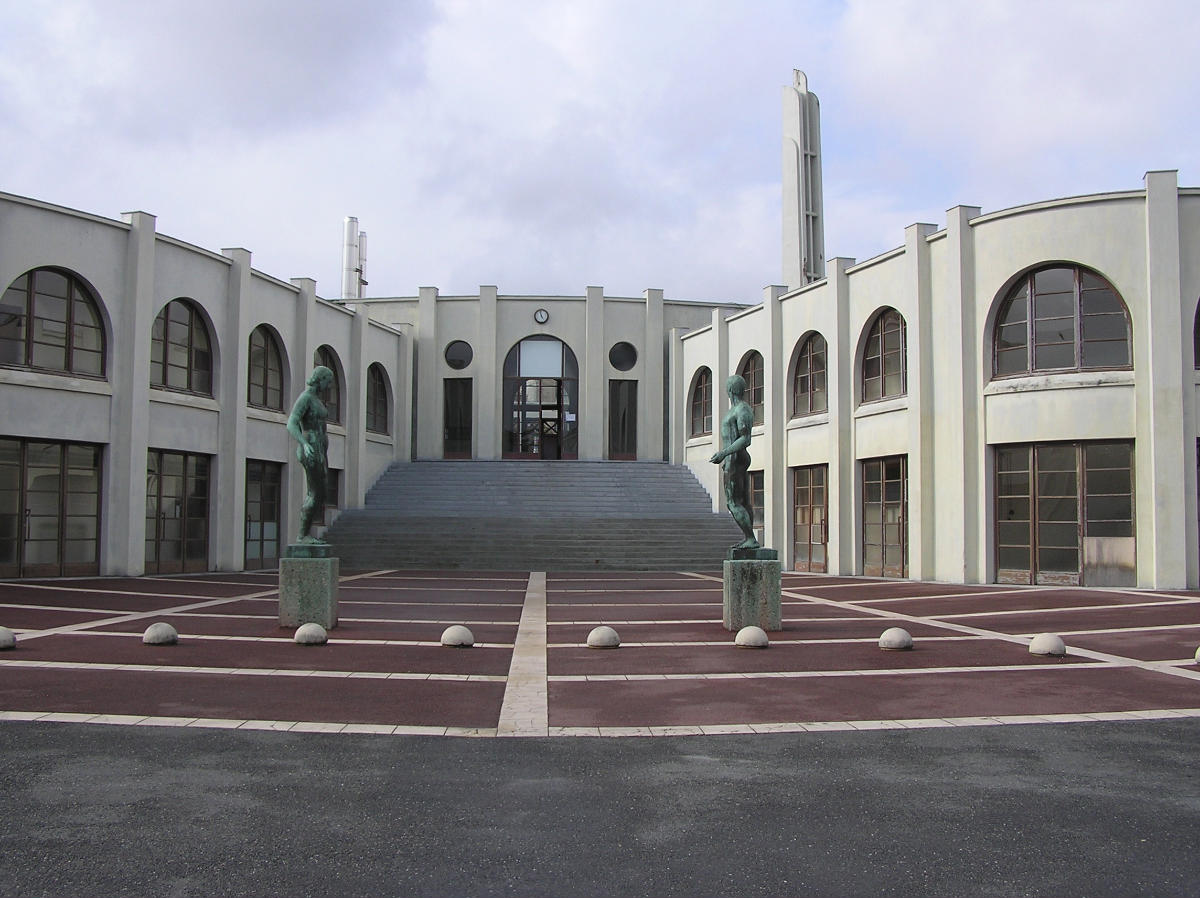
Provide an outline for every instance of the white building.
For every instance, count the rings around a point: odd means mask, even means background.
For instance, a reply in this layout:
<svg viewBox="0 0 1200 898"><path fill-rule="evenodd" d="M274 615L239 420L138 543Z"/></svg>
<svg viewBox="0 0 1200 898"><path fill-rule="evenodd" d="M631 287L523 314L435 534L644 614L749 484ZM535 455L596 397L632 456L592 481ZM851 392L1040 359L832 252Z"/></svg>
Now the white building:
<svg viewBox="0 0 1200 898"><path fill-rule="evenodd" d="M208 251L156 232L153 216L138 212L117 221L0 193L0 577L246 569L274 565L296 515L304 484L283 424L315 361L332 367L330 453L338 506L356 506L387 465L415 458L668 460L690 465L723 508L717 467L709 464L729 373L744 373L760 418L751 452L764 539L793 569L976 582L1127 584L1161 588L1200 585L1196 466L1197 322L1200 264L1186 250L1200 241L1200 190L1179 189L1174 172L1151 172L1140 190L1044 202L988 214L962 205L949 210L945 227L911 225L900 248L867 261L824 257L818 105L800 74L784 92L784 286L767 288L759 305L686 303L665 299L660 289L623 299L589 286L581 296L504 296L491 286L465 298L422 287L417 297L325 301L309 279L279 280L254 270L247 250Z"/></svg>

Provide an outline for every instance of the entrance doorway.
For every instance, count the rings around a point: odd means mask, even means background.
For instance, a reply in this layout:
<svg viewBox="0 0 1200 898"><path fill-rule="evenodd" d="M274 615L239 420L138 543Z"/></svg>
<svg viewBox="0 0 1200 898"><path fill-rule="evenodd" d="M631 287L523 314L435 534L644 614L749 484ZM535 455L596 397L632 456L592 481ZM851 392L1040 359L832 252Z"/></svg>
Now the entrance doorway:
<svg viewBox="0 0 1200 898"><path fill-rule="evenodd" d="M575 355L567 345L556 338L537 334L522 340L509 351L504 362L503 428L503 457L514 459L574 459L578 457L578 367Z"/></svg>
<svg viewBox="0 0 1200 898"><path fill-rule="evenodd" d="M996 581L1003 583L1065 585L1130 586L1136 584L1136 548L1133 487L1134 471L1132 442L1105 442L1028 444L995 447L995 510Z"/></svg>
<svg viewBox="0 0 1200 898"><path fill-rule="evenodd" d="M4 439L0 441L0 577L43 577L94 575L99 573L98 555L100 519L100 470L101 448L95 445Z"/></svg>
<svg viewBox="0 0 1200 898"><path fill-rule="evenodd" d="M908 577L907 456L900 455L862 461L862 520L863 572L865 576Z"/></svg>
<svg viewBox="0 0 1200 898"><path fill-rule="evenodd" d="M209 475L209 460L207 456L151 449L148 453L146 506L145 569L146 574L202 572L208 569Z"/></svg>

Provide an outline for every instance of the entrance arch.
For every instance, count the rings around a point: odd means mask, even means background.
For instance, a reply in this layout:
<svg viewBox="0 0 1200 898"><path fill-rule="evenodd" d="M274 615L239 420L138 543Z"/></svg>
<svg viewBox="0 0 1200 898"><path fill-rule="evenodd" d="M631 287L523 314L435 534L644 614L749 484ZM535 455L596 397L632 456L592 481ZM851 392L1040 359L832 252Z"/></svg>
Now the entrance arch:
<svg viewBox="0 0 1200 898"><path fill-rule="evenodd" d="M509 350L503 365L503 457L518 459L574 459L578 457L578 366L575 354L563 341L549 335L534 335L521 340Z"/></svg>

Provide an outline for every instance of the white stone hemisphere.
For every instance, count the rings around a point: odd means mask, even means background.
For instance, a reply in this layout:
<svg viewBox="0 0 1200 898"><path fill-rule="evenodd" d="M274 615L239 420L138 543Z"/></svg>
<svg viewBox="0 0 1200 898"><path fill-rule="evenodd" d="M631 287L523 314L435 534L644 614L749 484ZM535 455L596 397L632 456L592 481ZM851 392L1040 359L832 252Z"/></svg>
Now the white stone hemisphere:
<svg viewBox="0 0 1200 898"><path fill-rule="evenodd" d="M323 645L327 643L328 639L326 631L321 625L314 622L310 622L302 625L296 631L294 637L294 643L302 645Z"/></svg>
<svg viewBox="0 0 1200 898"><path fill-rule="evenodd" d="M767 634L762 628L753 625L744 627L738 631L735 637L735 645L744 648L767 648L769 645L769 640Z"/></svg>
<svg viewBox="0 0 1200 898"><path fill-rule="evenodd" d="M1200 648L1198 648L1195 654L1195 659L1197 664L1200 664Z"/></svg>
<svg viewBox="0 0 1200 898"><path fill-rule="evenodd" d="M443 646L458 647L472 647L474 643L474 637L470 629L463 625L452 625L443 631L440 641Z"/></svg>
<svg viewBox="0 0 1200 898"><path fill-rule="evenodd" d="M143 643L149 645L170 645L178 643L178 631L171 625L164 622L157 622L150 625L145 631L143 637Z"/></svg>
<svg viewBox="0 0 1200 898"><path fill-rule="evenodd" d="M1031 654L1041 655L1062 656L1066 654L1066 649L1064 641L1058 635L1049 633L1035 635L1028 648Z"/></svg>
<svg viewBox="0 0 1200 898"><path fill-rule="evenodd" d="M879 640L879 649L896 651L913 649L913 639L908 631L899 627L892 627L884 631Z"/></svg>
<svg viewBox="0 0 1200 898"><path fill-rule="evenodd" d="M602 625L595 628L590 632L587 638L587 644L588 648L609 649L618 648L620 645L620 639L618 633L611 627Z"/></svg>
<svg viewBox="0 0 1200 898"><path fill-rule="evenodd" d="M10 629L6 627L0 627L0 650L14 649L16 642L16 637L14 632Z"/></svg>

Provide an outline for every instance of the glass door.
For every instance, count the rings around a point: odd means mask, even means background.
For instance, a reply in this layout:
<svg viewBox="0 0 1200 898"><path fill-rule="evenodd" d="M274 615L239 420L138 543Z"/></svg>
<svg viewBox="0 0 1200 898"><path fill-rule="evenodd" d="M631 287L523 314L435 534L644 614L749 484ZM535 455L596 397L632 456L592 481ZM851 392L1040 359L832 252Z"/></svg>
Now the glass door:
<svg viewBox="0 0 1200 898"><path fill-rule="evenodd" d="M792 468L793 494L793 566L796 571L823 573L827 571L827 535L826 524L827 502L826 490L827 464Z"/></svg>
<svg viewBox="0 0 1200 898"><path fill-rule="evenodd" d="M445 378L444 383L444 432L443 457L449 459L470 459L472 454L472 378Z"/></svg>
<svg viewBox="0 0 1200 898"><path fill-rule="evenodd" d="M626 379L610 379L609 384L609 450L608 457L613 460L637 460L637 381Z"/></svg>

